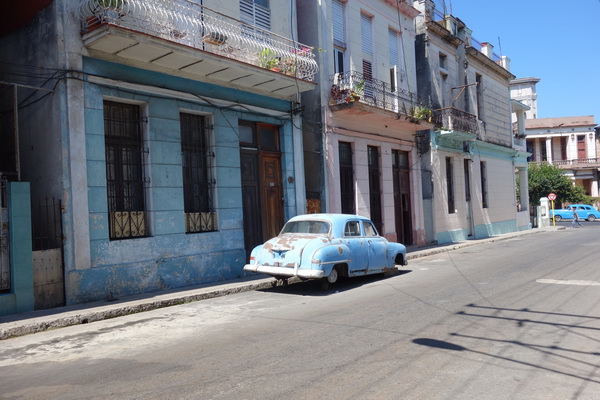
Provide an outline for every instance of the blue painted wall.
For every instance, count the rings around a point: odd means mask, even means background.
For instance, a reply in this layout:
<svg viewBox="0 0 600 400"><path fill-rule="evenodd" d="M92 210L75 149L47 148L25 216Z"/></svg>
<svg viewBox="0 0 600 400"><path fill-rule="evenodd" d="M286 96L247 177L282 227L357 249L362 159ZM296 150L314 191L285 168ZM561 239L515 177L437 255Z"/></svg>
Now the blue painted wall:
<svg viewBox="0 0 600 400"><path fill-rule="evenodd" d="M0 294L0 315L6 315L34 310L34 295L32 251L31 214L29 182L10 182L7 184L8 196L9 240L9 251L11 267L11 292L6 294Z"/></svg>
<svg viewBox="0 0 600 400"><path fill-rule="evenodd" d="M108 78L197 94L199 98L198 102L173 97L115 86L85 83L85 124L90 234L91 268L79 269L67 260L67 304L98 300L238 278L244 275L242 268L245 263L238 127L239 119L280 125L282 155L282 168L286 218L292 216L295 209L296 186L287 182L287 176L295 176L291 120L251 113L237 108L212 106L203 96L247 103L281 112L290 109L289 102L175 77L92 59L84 59L84 66L87 73ZM148 148L146 174L149 179L147 186L147 209L149 216L150 237L109 241L109 233L104 142L103 99L139 103L146 115L145 144ZM189 234L185 233L179 114L183 111L206 113L212 120L215 157L213 161L216 186L213 203L217 209L218 231Z"/></svg>

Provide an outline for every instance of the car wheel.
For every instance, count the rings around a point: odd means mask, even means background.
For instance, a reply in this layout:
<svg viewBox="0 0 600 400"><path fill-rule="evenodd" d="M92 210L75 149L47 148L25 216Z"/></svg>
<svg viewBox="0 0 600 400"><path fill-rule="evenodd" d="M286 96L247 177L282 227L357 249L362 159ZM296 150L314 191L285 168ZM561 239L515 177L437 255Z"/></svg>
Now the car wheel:
<svg viewBox="0 0 600 400"><path fill-rule="evenodd" d="M593 215L589 215L587 219L587 220L591 222L595 221L596 217Z"/></svg>
<svg viewBox="0 0 600 400"><path fill-rule="evenodd" d="M329 275L326 279L329 284L333 284L337 282L339 275L337 267L334 267L331 271Z"/></svg>
<svg viewBox="0 0 600 400"><path fill-rule="evenodd" d="M562 217L560 215L556 215L552 218L554 218L554 221L558 222L561 221Z"/></svg>

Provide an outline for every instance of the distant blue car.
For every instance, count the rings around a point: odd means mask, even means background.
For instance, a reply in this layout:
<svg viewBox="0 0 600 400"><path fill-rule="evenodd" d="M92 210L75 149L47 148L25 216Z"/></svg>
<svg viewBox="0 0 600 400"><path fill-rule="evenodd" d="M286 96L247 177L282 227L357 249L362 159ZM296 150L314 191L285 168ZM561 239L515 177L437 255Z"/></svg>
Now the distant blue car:
<svg viewBox="0 0 600 400"><path fill-rule="evenodd" d="M320 279L327 285L335 283L339 277L350 277L387 272L395 269L397 265L407 265L406 249L403 244L391 242L379 235L372 221L367 218L356 215L338 214L310 214L293 217L287 222L278 236L253 249L249 263L243 267L245 271L268 274L278 279L286 279L290 277L297 277L301 279Z"/></svg>
<svg viewBox="0 0 600 400"><path fill-rule="evenodd" d="M550 210L550 217L557 221L564 219L574 219L574 209L578 215L580 220L594 221L600 217L600 211L596 210L593 206L589 205L579 204L573 204L565 209Z"/></svg>

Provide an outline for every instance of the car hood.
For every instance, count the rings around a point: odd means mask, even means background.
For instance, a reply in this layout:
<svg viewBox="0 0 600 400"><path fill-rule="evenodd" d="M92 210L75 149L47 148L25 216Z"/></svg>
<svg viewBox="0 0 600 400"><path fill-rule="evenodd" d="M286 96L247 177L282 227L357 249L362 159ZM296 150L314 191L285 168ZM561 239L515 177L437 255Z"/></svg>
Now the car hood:
<svg viewBox="0 0 600 400"><path fill-rule="evenodd" d="M265 243L255 257L255 262L264 265L273 265L276 263L282 266L287 266L292 267L296 264L301 265L303 256L311 257L315 250L331 243L330 238L324 235L302 234L284 234L271 239Z"/></svg>

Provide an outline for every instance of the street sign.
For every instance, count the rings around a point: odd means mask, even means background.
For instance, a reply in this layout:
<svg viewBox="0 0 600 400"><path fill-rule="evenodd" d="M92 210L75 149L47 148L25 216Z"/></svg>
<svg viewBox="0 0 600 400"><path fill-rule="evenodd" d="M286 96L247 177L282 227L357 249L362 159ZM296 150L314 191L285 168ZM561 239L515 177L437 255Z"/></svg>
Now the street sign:
<svg viewBox="0 0 600 400"><path fill-rule="evenodd" d="M556 198L556 194L554 193L550 193L549 195L548 193L548 198L550 201L554 201Z"/></svg>

